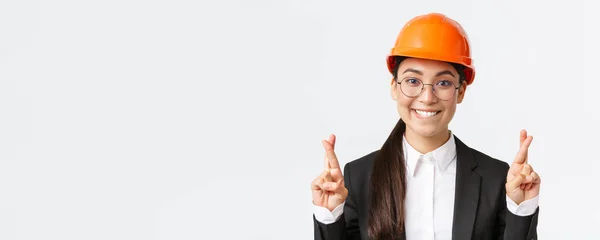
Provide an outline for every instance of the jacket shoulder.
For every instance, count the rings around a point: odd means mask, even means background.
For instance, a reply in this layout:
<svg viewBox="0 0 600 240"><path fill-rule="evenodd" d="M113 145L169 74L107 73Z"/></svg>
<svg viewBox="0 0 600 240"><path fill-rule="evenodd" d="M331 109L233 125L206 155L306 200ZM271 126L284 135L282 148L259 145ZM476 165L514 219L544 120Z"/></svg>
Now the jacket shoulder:
<svg viewBox="0 0 600 240"><path fill-rule="evenodd" d="M379 149L349 162L345 164L344 169L344 179L348 187L349 192L355 199L353 201L360 202L365 200L365 195L358 193L364 193L368 192L369 186L369 181L372 170L373 164L376 158L379 153Z"/></svg>
<svg viewBox="0 0 600 240"><path fill-rule="evenodd" d="M487 173L498 173L501 177L505 178L508 171L509 167L508 163L499 159L492 157L487 154L475 149L471 148L473 155L477 162L479 168Z"/></svg>
<svg viewBox="0 0 600 240"><path fill-rule="evenodd" d="M376 150L369 153L347 163L344 167L344 172L349 172L353 173L360 172L364 172L371 169L374 161L376 157L380 150Z"/></svg>

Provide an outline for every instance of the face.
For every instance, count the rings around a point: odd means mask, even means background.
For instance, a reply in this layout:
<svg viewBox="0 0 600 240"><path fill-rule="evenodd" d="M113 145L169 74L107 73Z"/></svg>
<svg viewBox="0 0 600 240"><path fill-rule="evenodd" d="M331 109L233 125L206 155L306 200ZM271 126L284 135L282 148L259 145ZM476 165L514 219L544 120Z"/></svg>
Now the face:
<svg viewBox="0 0 600 240"><path fill-rule="evenodd" d="M466 84L464 83L459 87L459 77L458 73L454 67L448 63L439 61L414 58L406 58L399 66L396 80L392 82L392 97L397 103L397 109L401 117L407 126L406 133L419 135L423 137L433 137L447 133L449 124L455 113L457 104L462 102L466 89ZM423 89L421 93L417 95L419 87L419 79L423 84ZM431 85L437 85L436 89L437 97ZM413 97L406 96L405 93L412 96ZM457 90L453 88L460 87ZM411 89L416 91L411 92Z"/></svg>

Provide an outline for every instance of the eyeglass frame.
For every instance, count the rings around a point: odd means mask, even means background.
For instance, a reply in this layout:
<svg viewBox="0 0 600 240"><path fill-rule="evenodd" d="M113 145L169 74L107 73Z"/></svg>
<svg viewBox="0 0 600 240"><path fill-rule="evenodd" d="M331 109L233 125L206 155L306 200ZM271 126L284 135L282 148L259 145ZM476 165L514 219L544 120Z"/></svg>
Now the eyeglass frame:
<svg viewBox="0 0 600 240"><path fill-rule="evenodd" d="M414 79L420 82L422 86L418 94L414 96L408 96L403 90L402 92L401 81L402 81L409 78L405 78L401 80L395 79L396 84L400 87L400 92L401 92L407 97L411 98L415 98L419 96L423 93L424 88L426 85L430 85L435 96L437 98L442 101L448 101L453 98L456 94L456 90L458 90L462 85L464 81L463 79L459 80L459 82L458 86L454 88L453 94L450 98L446 99L442 99L438 97L435 91L435 89L434 84L438 83L442 81L448 81L454 85L455 84L451 81L447 80L440 80L432 84L427 84L423 83L423 81L417 78L413 78L409 77L410 79Z"/></svg>

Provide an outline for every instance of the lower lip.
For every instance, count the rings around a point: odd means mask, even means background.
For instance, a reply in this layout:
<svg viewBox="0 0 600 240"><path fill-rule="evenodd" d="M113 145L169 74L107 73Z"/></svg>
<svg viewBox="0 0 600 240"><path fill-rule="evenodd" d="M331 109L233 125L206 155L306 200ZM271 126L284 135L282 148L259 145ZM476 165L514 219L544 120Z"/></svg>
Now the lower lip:
<svg viewBox="0 0 600 240"><path fill-rule="evenodd" d="M415 111L417 110L412 109L411 112L417 117L415 118L422 119L431 119L437 117L442 113L440 112L439 111L436 115L432 116L424 116L420 115Z"/></svg>

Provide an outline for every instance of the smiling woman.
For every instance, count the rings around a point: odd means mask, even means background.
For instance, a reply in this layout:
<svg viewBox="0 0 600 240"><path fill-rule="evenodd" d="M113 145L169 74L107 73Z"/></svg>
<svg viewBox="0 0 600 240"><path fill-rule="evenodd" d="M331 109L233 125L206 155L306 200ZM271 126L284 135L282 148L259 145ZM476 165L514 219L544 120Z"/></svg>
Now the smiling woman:
<svg viewBox="0 0 600 240"><path fill-rule="evenodd" d="M449 133L445 131L453 117L456 109L456 104L462 102L466 88L466 83L464 77L464 68L456 67L452 64L444 62L432 60L416 58L400 59L403 57L397 57L396 61L396 68L393 72L395 81L393 81L392 94L393 99L397 101L397 106L401 119L408 125L407 134L421 136L432 137L442 134L437 138L446 141ZM417 149L423 152L428 152L434 149ZM426 89L426 86L432 87Z"/></svg>
<svg viewBox="0 0 600 240"><path fill-rule="evenodd" d="M469 42L466 33L457 22L439 13L434 13L416 17L407 23L400 33L393 49L387 60L388 68L393 77L390 85L391 95L396 104L400 119L388 138L380 149L348 163L342 171L334 151L336 137L332 135L322 142L326 153L324 170L311 184L314 208L314 226L315 240L367 239L533 239L537 239L538 198L540 183L540 177L527 162L527 154L532 138L523 129L520 134L520 149L511 166L465 145L448 127L455 114L457 105L463 101L468 86L474 82L475 71L471 61Z"/></svg>

